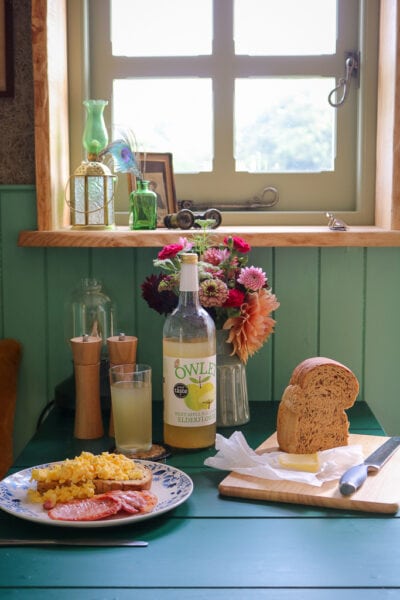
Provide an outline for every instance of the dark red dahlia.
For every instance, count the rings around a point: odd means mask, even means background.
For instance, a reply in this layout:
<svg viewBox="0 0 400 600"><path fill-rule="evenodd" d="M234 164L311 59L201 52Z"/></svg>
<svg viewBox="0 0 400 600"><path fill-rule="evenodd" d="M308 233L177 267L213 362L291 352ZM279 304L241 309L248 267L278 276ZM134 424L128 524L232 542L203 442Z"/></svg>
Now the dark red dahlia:
<svg viewBox="0 0 400 600"><path fill-rule="evenodd" d="M157 275L152 274L147 277L141 285L142 297L147 303L149 307L163 315L167 315L171 313L177 305L178 299L176 295L171 291L159 291L159 285L165 276L161 274Z"/></svg>

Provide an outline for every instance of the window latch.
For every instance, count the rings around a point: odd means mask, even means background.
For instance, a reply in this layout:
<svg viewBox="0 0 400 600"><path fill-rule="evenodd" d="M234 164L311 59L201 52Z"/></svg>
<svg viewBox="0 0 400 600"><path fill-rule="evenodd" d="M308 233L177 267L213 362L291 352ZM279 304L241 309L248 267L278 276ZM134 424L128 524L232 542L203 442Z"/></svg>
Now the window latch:
<svg viewBox="0 0 400 600"><path fill-rule="evenodd" d="M233 204L229 203L218 203L219 210L244 210L249 211L254 210L265 210L274 207L279 201L279 192L277 188L272 186L268 186L263 189L260 196L255 196L251 199L243 201L239 201ZM215 202L209 202L207 203L190 200L179 200L178 205L179 209L200 210L208 209L216 204Z"/></svg>
<svg viewBox="0 0 400 600"><path fill-rule="evenodd" d="M328 101L331 106L336 108L344 104L349 94L352 79L355 79L358 86L359 80L360 58L359 52L355 51L353 52L345 52L345 73L344 77L339 78L338 85L328 94ZM340 90L342 93L339 99ZM336 101L333 99L336 94Z"/></svg>
<svg viewBox="0 0 400 600"><path fill-rule="evenodd" d="M336 218L334 214L330 212L327 212L326 215L329 221L328 222L328 226L330 230L335 231L346 231L347 229L347 225L343 220Z"/></svg>

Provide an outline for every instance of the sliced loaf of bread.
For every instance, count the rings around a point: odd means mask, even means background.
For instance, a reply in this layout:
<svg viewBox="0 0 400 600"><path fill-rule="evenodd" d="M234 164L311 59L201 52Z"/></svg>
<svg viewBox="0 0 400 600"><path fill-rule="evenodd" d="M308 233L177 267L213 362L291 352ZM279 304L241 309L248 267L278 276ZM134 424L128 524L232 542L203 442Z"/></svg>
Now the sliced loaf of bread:
<svg viewBox="0 0 400 600"><path fill-rule="evenodd" d="M278 409L277 426L277 438L280 449L285 452L300 454L308 454L348 444L348 436L349 422L345 410L353 406L359 391L359 384L357 378L349 368L334 360L322 357L314 357L305 360L294 369L288 386L284 392Z"/></svg>

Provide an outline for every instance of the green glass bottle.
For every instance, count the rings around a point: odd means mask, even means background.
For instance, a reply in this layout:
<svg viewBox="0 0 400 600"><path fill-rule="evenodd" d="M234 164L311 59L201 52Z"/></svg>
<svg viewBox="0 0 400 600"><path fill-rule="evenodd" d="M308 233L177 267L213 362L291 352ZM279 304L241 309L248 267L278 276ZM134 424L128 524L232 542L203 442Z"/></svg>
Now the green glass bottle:
<svg viewBox="0 0 400 600"><path fill-rule="evenodd" d="M149 188L149 181L137 179L137 189L130 194L130 202L131 206L130 217L130 227L134 230L151 230L156 229L157 223L157 194Z"/></svg>

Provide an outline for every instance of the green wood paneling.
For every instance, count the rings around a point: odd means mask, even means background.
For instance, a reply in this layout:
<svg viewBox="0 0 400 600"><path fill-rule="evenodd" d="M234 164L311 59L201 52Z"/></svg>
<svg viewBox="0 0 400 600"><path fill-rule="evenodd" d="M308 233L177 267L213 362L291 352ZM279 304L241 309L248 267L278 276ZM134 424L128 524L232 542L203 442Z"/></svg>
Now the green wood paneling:
<svg viewBox="0 0 400 600"><path fill-rule="evenodd" d="M400 433L400 380L399 376L400 362L400 248L369 248L367 254L365 312L365 363L364 367L365 375L364 383L365 391L365 398L381 422L387 434L391 435Z"/></svg>
<svg viewBox="0 0 400 600"><path fill-rule="evenodd" d="M72 292L79 284L81 277L89 277L90 251L84 248L47 248L46 253L46 272L48 307L47 315L48 323L49 375L48 399L51 399L56 385L71 375L73 369L72 354L68 341L69 334L66 326L65 315L66 305Z"/></svg>
<svg viewBox="0 0 400 600"><path fill-rule="evenodd" d="M272 365L275 336L273 334L262 348L249 359L246 369L249 400L274 400L273 393L273 370ZM261 267L267 275L270 284L274 291L274 251L269 248L255 248L250 252L248 265L251 266ZM279 319L279 308L274 318Z"/></svg>
<svg viewBox="0 0 400 600"><path fill-rule="evenodd" d="M363 378L364 322L365 272L365 248L331 248L321 250L320 289L320 341L319 346L320 354L337 360L351 368L362 384ZM363 392L362 385L359 396L362 400Z"/></svg>
<svg viewBox="0 0 400 600"><path fill-rule="evenodd" d="M400 432L400 385L398 376L400 353L400 248L256 248L251 251L248 263L263 267L281 304L276 313L276 332L264 347L248 361L247 375L250 400L279 400L294 368L304 358L319 354L338 359L353 369L360 381L361 389L360 397L368 402L389 434ZM117 305L118 328L139 338L138 360L152 364L154 382L153 389L154 397L160 399L162 367L161 341L164 318L150 309L141 297L140 285L146 276L155 271L152 262L158 252L157 248L116 248L112 249L58 248L17 248L18 231L36 228L35 190L33 186L0 186L0 335L19 339L23 343L24 353L21 368L15 427L15 447L17 453L30 437L43 406L52 398L55 385L72 374L72 356L64 337L64 303L82 277L91 276L101 279L105 289Z"/></svg>
<svg viewBox="0 0 400 600"><path fill-rule="evenodd" d="M304 359L319 354L319 264L320 250L315 248L280 248L275 250L276 255L275 261L274 289L280 302L280 307L276 313L277 323L274 344L274 399L279 400L295 366Z"/></svg>
<svg viewBox="0 0 400 600"><path fill-rule="evenodd" d="M46 314L47 310L45 250L36 248L33 252L26 248L18 248L17 243L18 232L22 229L34 227L36 222L35 192L31 186L19 187L15 190L9 187L1 191L0 211L1 218L2 260L1 276L2 280L2 306L3 336L15 338L21 342L23 347L23 355L20 370L18 396L15 418L15 440L16 452L27 443L34 432L38 415L46 402L47 396L48 361L48 334Z"/></svg>
<svg viewBox="0 0 400 600"><path fill-rule="evenodd" d="M135 252L132 248L122 248L114 249L110 254L109 249L99 249L91 249L91 276L101 280L103 284L103 289L110 297L116 306L116 323L118 331L122 331L127 335L134 335L135 321L134 298L134 286L135 266L134 262Z"/></svg>
<svg viewBox="0 0 400 600"><path fill-rule="evenodd" d="M162 332L165 318L153 310L149 308L146 302L142 299L140 285L149 274L160 272L153 265L153 260L157 255L159 248L142 248L136 252L135 263L136 274L133 285L136 314L136 334L138 338L138 355L141 361L152 365L153 387L153 396L156 398L162 398Z"/></svg>

